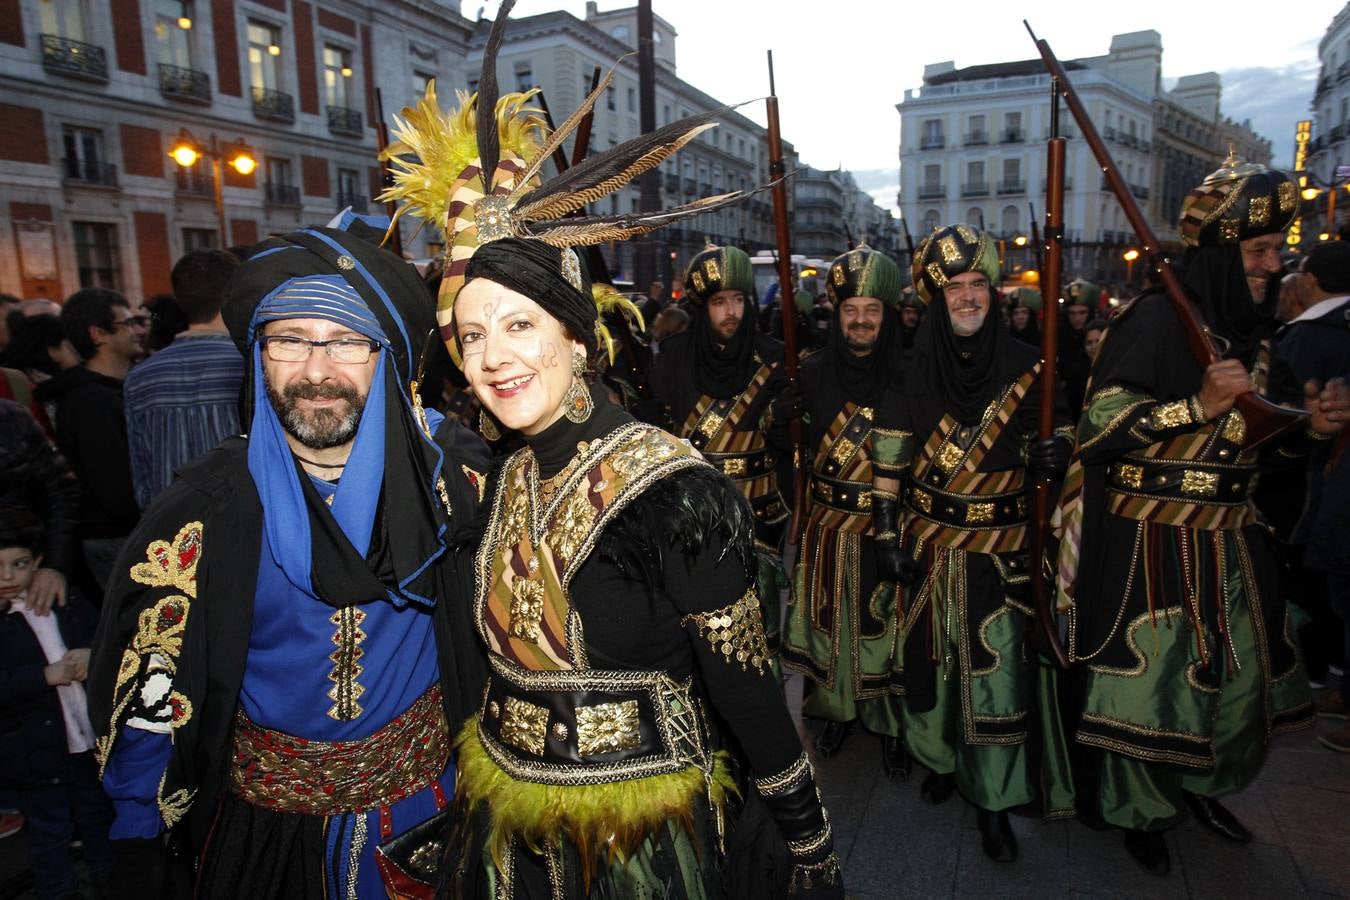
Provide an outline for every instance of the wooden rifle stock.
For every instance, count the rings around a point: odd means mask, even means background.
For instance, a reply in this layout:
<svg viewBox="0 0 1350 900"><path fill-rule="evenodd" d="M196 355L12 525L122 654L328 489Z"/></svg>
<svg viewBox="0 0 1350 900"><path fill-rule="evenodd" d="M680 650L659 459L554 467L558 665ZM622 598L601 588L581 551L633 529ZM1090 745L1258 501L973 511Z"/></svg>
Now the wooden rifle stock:
<svg viewBox="0 0 1350 900"><path fill-rule="evenodd" d="M1188 348L1202 369L1219 360L1208 327L1196 314L1181 285L1105 145L1068 79L1064 69L1045 40L1037 37L1025 19L1024 24L1032 38L1052 79L1058 79L1058 88L1137 237L1152 269L1156 272L1181 324ZM1250 390L1238 397L1234 405L1245 419L1247 432L1245 447L1256 446L1289 430L1305 421L1306 413L1274 404ZM1045 302L1057 309L1058 298L1047 296Z"/></svg>
<svg viewBox="0 0 1350 900"><path fill-rule="evenodd" d="M376 88L375 95L378 121L377 126L378 151L381 162L381 183L384 188L392 187L394 183L393 175L388 160L384 159L384 153L388 146L388 132L383 113L382 94L380 89ZM389 234L390 249L398 256L403 257L403 246L400 227L394 227ZM397 202L391 199L385 202L385 210L392 223L397 208Z"/></svg>
<svg viewBox="0 0 1350 900"><path fill-rule="evenodd" d="M1063 216L1066 141L1058 132L1057 78L1052 76L1051 134L1047 146L1047 193L1044 255L1040 271L1043 302L1042 361L1038 426L1038 438L1043 441L1053 437L1057 373L1058 331L1058 298L1062 275ZM1047 575L1045 555L1048 542L1052 481L1047 478L1036 478L1033 485L1033 519L1030 537L1030 572L1039 638L1038 647L1061 669L1069 668L1070 660L1061 640L1054 605L1053 585Z"/></svg>
<svg viewBox="0 0 1350 900"><path fill-rule="evenodd" d="M788 219L785 164L783 160L778 105L774 83L772 50L768 54L770 91L766 101L770 177L773 182L772 193L776 236L780 310L783 331L785 371L790 383L798 379L798 344L795 297L791 267L790 233ZM805 499L805 451L801 418L794 418L788 423L793 469L792 514L787 537L789 545L797 543L800 527L800 518Z"/></svg>
<svg viewBox="0 0 1350 900"><path fill-rule="evenodd" d="M578 124L574 140L572 158L572 166L577 165L585 159L588 151L594 116L594 107L593 105ZM589 94L594 92L598 86L601 78L601 66L594 66Z"/></svg>

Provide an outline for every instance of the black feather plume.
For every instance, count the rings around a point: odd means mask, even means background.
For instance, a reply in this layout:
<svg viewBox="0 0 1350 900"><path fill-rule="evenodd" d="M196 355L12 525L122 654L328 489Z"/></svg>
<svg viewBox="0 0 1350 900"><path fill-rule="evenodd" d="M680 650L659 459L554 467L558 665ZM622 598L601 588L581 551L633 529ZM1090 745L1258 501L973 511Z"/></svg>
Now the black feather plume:
<svg viewBox="0 0 1350 900"><path fill-rule="evenodd" d="M490 195L493 187L492 183L500 153L500 141L496 116L496 107L499 96L497 77L497 61L509 14L513 8L515 0L503 0L485 45L479 81L476 112L476 132L485 194Z"/></svg>

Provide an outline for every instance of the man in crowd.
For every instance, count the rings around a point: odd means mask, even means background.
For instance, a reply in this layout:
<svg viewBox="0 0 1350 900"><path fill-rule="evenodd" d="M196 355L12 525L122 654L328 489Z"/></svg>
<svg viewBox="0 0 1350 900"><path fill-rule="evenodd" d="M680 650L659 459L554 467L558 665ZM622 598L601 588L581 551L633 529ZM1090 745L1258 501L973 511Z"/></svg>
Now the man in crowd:
<svg viewBox="0 0 1350 900"><path fill-rule="evenodd" d="M1069 284L1058 334L1058 376L1064 387L1069 404L1070 412L1075 421L1081 413L1091 362L1085 347L1086 328L1096 309L1096 286L1082 280Z"/></svg>
<svg viewBox="0 0 1350 900"><path fill-rule="evenodd" d="M199 857L196 896L207 898L385 897L373 849L437 813L451 788L450 739L477 702L484 675L448 544L451 532L474 514L487 453L475 436L412 401L419 356L436 337L432 304L413 267L375 245L379 235L312 228L268 241L238 271L224 292L223 319L248 365L249 432L179 470L179 478L153 502L117 563L94 651L90 698L103 782L118 814L112 831L127 857L157 858L163 833L173 829ZM154 862L146 862L136 877L148 883Z"/></svg>
<svg viewBox="0 0 1350 900"><path fill-rule="evenodd" d="M913 265L914 283L929 306L906 387L905 439L892 466L909 471L903 527L885 542L915 561L923 575L903 606L901 662L904 675L903 733L910 753L931 771L921 789L925 801L941 804L957 790L977 808L984 853L996 861L1013 861L1019 850L1006 810L1035 800L1037 753L1030 748L1033 724L1058 717L1038 715L1034 707L1040 673L1036 656L1023 649L1033 618L1029 588L1027 474L1058 482L1066 468L1073 437L1062 396L1054 397L1060 431L1042 442L1036 438L1041 397L1039 352L1013 338L998 315L995 288L999 281L998 242L973 226L962 224L936 230L921 246ZM1065 793L1047 804L1048 815L1073 813L1071 796ZM1041 741L1041 757L1063 750L1063 741ZM880 491L899 492L900 481L887 479L875 483Z"/></svg>
<svg viewBox="0 0 1350 900"><path fill-rule="evenodd" d="M133 485L138 506L143 510L169 484L177 468L217 445L226 436L241 433L238 410L245 366L225 327L220 311L222 290L239 264L229 253L217 250L196 250L181 258L172 270L173 299L188 320L187 330L128 374L123 390Z"/></svg>
<svg viewBox="0 0 1350 900"><path fill-rule="evenodd" d="M647 329L650 332L659 314L668 304L665 295L665 285L659 281L653 281L649 286L647 294L640 307L640 311Z"/></svg>
<svg viewBox="0 0 1350 900"><path fill-rule="evenodd" d="M56 436L59 449L70 465L80 485L79 536L86 564L99 596L106 585L121 544L137 522L139 511L133 495L123 398L123 383L134 362L142 355L148 319L121 294L105 288L86 288L72 295L62 307L60 321L68 339L85 362L48 383L43 396L55 401Z"/></svg>
<svg viewBox="0 0 1350 900"><path fill-rule="evenodd" d="M903 290L900 311L901 345L907 355L912 351L923 315L923 304L912 287L908 287Z"/></svg>
<svg viewBox="0 0 1350 900"><path fill-rule="evenodd" d="M802 713L827 720L816 742L817 752L826 758L839 751L855 720L882 737L883 766L889 777L907 777L911 764L901 741L897 705L893 696L899 678L892 670L896 585L878 578L877 537L896 532L896 497L874 494L873 477L899 477L879 463L877 442L895 440L900 407L898 374L901 362L898 313L902 280L897 265L884 254L862 245L834 259L828 271L826 287L835 311L828 346L804 361L800 373L809 428L806 450L812 466L796 573L794 606L788 618L782 656L785 667L802 673L809 681Z"/></svg>
<svg viewBox="0 0 1350 900"><path fill-rule="evenodd" d="M779 620L777 601L783 528L791 512L779 488L775 450L785 450L784 428L772 429L775 422L785 423L787 414L800 415L800 390L776 404L787 382L782 366L783 344L757 332L753 272L749 258L740 248L708 246L691 260L685 275L685 294L693 309L690 329L663 340L651 377L654 397L663 407L663 423L675 435L687 438L706 458L735 482L750 503L756 522L756 548L760 556L760 585L772 650L776 649Z"/></svg>
<svg viewBox="0 0 1350 900"><path fill-rule="evenodd" d="M1301 394L1309 419L1273 446L1249 446L1249 423L1233 405L1244 392L1267 392L1265 373L1279 285L1279 250L1298 209L1297 186L1286 174L1230 158L1185 199L1179 229L1186 248L1179 277L1223 359L1204 368L1188 350L1177 311L1160 291L1145 292L1115 319L1101 344L1060 507L1059 602L1069 615L1069 655L1090 665L1077 670L1076 741L1088 751L1077 771L1097 818L1124 829L1126 849L1145 870L1163 876L1171 866L1163 831L1182 819L1188 806L1201 824L1228 840L1245 843L1252 835L1217 799L1240 790L1256 776L1272 735L1309 725L1313 715L1304 668L1294 647L1278 565L1265 527L1246 498L1270 454L1300 457L1341 428L1349 406L1343 384L1305 385Z"/></svg>

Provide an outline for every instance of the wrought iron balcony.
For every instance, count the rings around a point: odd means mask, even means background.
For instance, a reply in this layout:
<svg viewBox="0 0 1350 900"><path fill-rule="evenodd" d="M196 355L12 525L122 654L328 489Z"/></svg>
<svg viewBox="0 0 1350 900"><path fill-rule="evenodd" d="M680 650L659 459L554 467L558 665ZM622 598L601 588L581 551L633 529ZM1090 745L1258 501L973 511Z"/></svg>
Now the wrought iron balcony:
<svg viewBox="0 0 1350 900"><path fill-rule="evenodd" d="M332 133L357 137L361 137L363 133L363 117L359 111L345 107L331 105L326 107L329 128Z"/></svg>
<svg viewBox="0 0 1350 900"><path fill-rule="evenodd" d="M274 206L286 206L299 207L301 203L299 186L280 184L268 181L265 185L265 203Z"/></svg>
<svg viewBox="0 0 1350 900"><path fill-rule="evenodd" d="M340 211L350 207L355 213L366 213L368 209L368 201L365 196L358 194L339 191L337 195L337 209Z"/></svg>
<svg viewBox="0 0 1350 900"><path fill-rule="evenodd" d="M115 166L101 162L74 158L63 158L63 181L69 184L73 184L116 188L118 185L117 170Z"/></svg>
<svg viewBox="0 0 1350 900"><path fill-rule="evenodd" d="M293 97L286 93L266 88L254 86L252 90L253 111L258 118L287 123L293 123L295 119Z"/></svg>
<svg viewBox="0 0 1350 900"><path fill-rule="evenodd" d="M678 193L680 189L680 179L678 175L668 175L664 176L664 190L668 193Z"/></svg>
<svg viewBox="0 0 1350 900"><path fill-rule="evenodd" d="M194 170L177 167L175 175L176 182L175 187L177 193L183 195L210 197L214 196L214 186L208 174Z"/></svg>
<svg viewBox="0 0 1350 900"><path fill-rule="evenodd" d="M918 189L918 198L922 200L931 199L942 199L946 197L947 191L946 185L921 185Z"/></svg>
<svg viewBox="0 0 1350 900"><path fill-rule="evenodd" d="M982 196L989 194L989 183L985 181L969 182L962 185L962 197Z"/></svg>
<svg viewBox="0 0 1350 900"><path fill-rule="evenodd" d="M210 79L207 73L188 68L160 63L159 68L160 93L167 98L206 105L212 103Z"/></svg>
<svg viewBox="0 0 1350 900"><path fill-rule="evenodd" d="M1025 141L1025 132L1020 128L1008 128L1003 131L1001 139L1001 143L1019 143Z"/></svg>
<svg viewBox="0 0 1350 900"><path fill-rule="evenodd" d="M926 135L921 138L920 149L922 150L941 149L945 147L945 137L942 135Z"/></svg>
<svg viewBox="0 0 1350 900"><path fill-rule="evenodd" d="M48 72L106 84L108 78L105 51L101 47L55 35L41 34L41 43L43 66Z"/></svg>
<svg viewBox="0 0 1350 900"><path fill-rule="evenodd" d="M997 193L1003 195L1022 194L1026 192L1026 182L1023 180L1003 180L998 183L997 188Z"/></svg>
<svg viewBox="0 0 1350 900"><path fill-rule="evenodd" d="M1131 184L1130 189L1131 193L1139 199L1148 200L1150 192L1148 187L1143 185Z"/></svg>
<svg viewBox="0 0 1350 900"><path fill-rule="evenodd" d="M988 145L988 133L983 130L973 130L965 136L964 144L968 146Z"/></svg>
<svg viewBox="0 0 1350 900"><path fill-rule="evenodd" d="M696 180L689 178L683 178L683 188L685 194L692 194L696 193L697 187Z"/></svg>

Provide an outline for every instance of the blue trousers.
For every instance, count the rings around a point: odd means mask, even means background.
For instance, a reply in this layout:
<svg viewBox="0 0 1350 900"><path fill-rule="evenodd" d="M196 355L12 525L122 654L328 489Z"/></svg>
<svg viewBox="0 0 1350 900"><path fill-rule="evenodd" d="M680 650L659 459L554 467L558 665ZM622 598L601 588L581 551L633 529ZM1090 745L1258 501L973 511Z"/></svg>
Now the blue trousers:
<svg viewBox="0 0 1350 900"><path fill-rule="evenodd" d="M109 876L113 865L113 854L108 834L113 818L113 807L103 792L97 777L97 767L90 751L73 758L76 776L72 781L21 788L15 791L21 811L25 817L36 893L39 900L55 900L77 895L78 882L70 851L70 843L78 835L83 845L83 853L91 877Z"/></svg>

